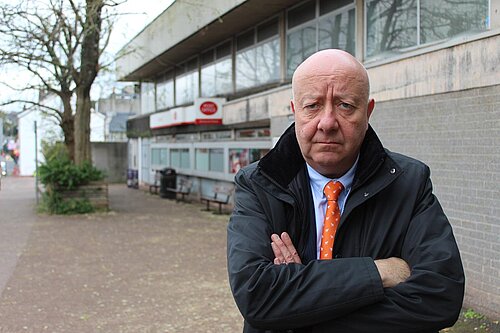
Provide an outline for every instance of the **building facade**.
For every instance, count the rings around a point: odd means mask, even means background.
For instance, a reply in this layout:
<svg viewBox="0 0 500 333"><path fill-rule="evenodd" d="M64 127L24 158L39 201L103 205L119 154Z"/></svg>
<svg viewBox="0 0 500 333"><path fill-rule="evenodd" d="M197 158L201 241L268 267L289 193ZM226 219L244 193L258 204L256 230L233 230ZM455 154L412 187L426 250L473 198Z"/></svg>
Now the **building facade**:
<svg viewBox="0 0 500 333"><path fill-rule="evenodd" d="M138 169L141 182L150 183L156 170L169 167L194 183L194 193L207 194L216 187L230 186L235 173L242 167L260 158L270 149L293 118L290 107L292 73L300 62L315 51L328 48L341 48L353 54L367 67L371 82L371 96L378 102L370 121L387 148L421 159L431 167L435 190L454 228L462 254L467 276L466 304L495 318L500 318L500 204L500 149L500 0L453 1L403 0L307 0L240 0L188 1L177 0L122 49L127 55L117 60L120 80L140 83L141 114L128 121L129 167Z"/></svg>

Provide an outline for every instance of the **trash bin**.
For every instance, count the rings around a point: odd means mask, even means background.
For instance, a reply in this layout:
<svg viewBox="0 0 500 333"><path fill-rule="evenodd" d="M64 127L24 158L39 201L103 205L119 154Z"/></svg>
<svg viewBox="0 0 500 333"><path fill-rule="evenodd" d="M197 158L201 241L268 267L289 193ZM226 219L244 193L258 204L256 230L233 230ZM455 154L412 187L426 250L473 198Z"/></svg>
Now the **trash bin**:
<svg viewBox="0 0 500 333"><path fill-rule="evenodd" d="M132 172L132 187L136 189L140 188L139 187L138 172L138 170L134 169Z"/></svg>
<svg viewBox="0 0 500 333"><path fill-rule="evenodd" d="M170 199L176 199L176 193L171 191L167 191L167 188L176 188L176 173L175 169L169 168L165 168L160 171L161 175L160 182L160 188L159 193L160 197Z"/></svg>
<svg viewBox="0 0 500 333"><path fill-rule="evenodd" d="M127 187L129 187L129 188L133 187L133 169L129 169L131 168L127 169Z"/></svg>

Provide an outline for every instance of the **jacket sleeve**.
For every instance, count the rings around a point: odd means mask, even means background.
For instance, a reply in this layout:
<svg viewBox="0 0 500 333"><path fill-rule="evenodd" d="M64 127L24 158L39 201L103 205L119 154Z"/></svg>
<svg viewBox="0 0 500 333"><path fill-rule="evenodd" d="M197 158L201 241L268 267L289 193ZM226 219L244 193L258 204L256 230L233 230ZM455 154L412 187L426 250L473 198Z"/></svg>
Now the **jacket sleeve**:
<svg viewBox="0 0 500 333"><path fill-rule="evenodd" d="M312 261L306 265L293 264L287 265L273 265L274 256L270 244L270 235L279 230L273 230L274 221L271 221L277 209L283 209L283 202L272 202L275 198L261 193L262 189L256 187L249 182L244 168L236 177L235 206L228 226L227 241L228 271L231 288L237 305L246 321L254 328L282 330L314 325L322 322L327 318L334 318L379 301L384 297L381 280L372 258L361 257L328 261Z"/></svg>
<svg viewBox="0 0 500 333"><path fill-rule="evenodd" d="M372 327L377 327L377 331L389 333L394 332L436 332L440 329L451 326L456 322L461 308L464 294L464 275L458 248L450 225L438 201L433 194L427 166L425 179L422 183L419 202L417 202L403 243L401 257L410 265L411 275L407 280L393 288L384 289L385 296L382 301L326 323L317 326L312 332L347 332L351 333L372 331Z"/></svg>

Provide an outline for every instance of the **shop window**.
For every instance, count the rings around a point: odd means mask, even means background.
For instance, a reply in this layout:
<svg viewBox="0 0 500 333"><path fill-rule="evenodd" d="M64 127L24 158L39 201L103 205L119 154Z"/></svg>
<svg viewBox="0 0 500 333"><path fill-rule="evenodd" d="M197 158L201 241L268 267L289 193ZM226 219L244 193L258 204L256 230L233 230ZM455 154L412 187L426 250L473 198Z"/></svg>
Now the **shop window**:
<svg viewBox="0 0 500 333"><path fill-rule="evenodd" d="M167 158L168 158L167 154L167 150L166 148L162 148L161 150L160 148L160 165L167 165Z"/></svg>
<svg viewBox="0 0 500 333"><path fill-rule="evenodd" d="M201 171L208 171L209 169L209 149L205 148L199 148L195 150L195 169Z"/></svg>
<svg viewBox="0 0 500 333"><path fill-rule="evenodd" d="M209 170L212 171L223 172L224 170L224 149L222 148L216 148L214 149L210 149L209 152L210 159L209 162Z"/></svg>
<svg viewBox="0 0 500 333"><path fill-rule="evenodd" d="M255 149L241 148L239 149L229 149L229 173L236 173L242 168L252 163L261 159L270 149Z"/></svg>
<svg viewBox="0 0 500 333"><path fill-rule="evenodd" d="M197 148L195 152L196 170L202 171L206 171L223 172L224 170L223 162L224 150L223 148Z"/></svg>
<svg viewBox="0 0 500 333"><path fill-rule="evenodd" d="M155 165L159 165L160 163L160 149L156 148L152 148L151 151L151 164Z"/></svg>
<svg viewBox="0 0 500 333"><path fill-rule="evenodd" d="M170 149L170 159L171 163L170 163L172 167L177 168L189 169L190 167L189 153L189 149L185 148L186 149Z"/></svg>

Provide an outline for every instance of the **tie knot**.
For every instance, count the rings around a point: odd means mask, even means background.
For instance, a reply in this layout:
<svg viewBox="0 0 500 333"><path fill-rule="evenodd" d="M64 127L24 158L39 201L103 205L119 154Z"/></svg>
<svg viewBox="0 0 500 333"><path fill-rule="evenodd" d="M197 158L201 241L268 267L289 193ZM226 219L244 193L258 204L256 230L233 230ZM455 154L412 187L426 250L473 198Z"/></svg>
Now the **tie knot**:
<svg viewBox="0 0 500 333"><path fill-rule="evenodd" d="M338 198L340 194L343 189L343 186L341 182L335 181L329 181L325 186L323 191L327 199L327 201L337 201Z"/></svg>

